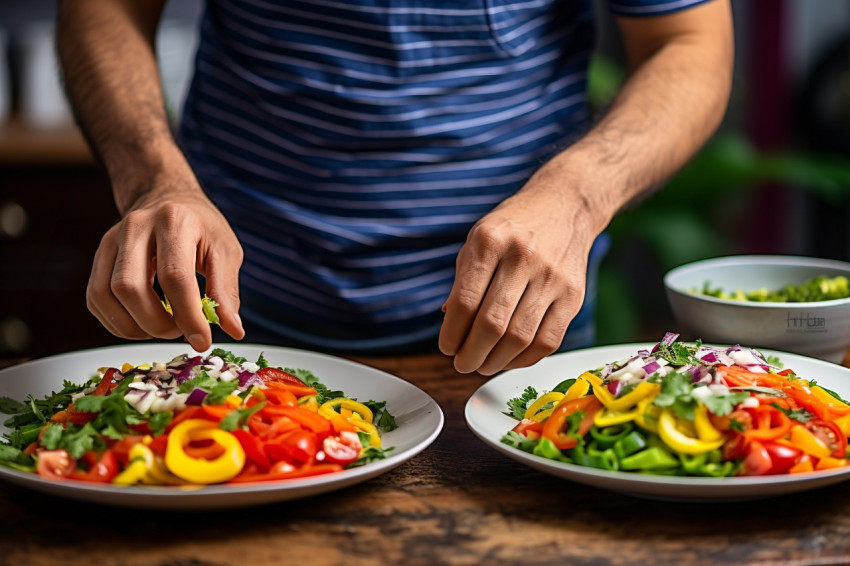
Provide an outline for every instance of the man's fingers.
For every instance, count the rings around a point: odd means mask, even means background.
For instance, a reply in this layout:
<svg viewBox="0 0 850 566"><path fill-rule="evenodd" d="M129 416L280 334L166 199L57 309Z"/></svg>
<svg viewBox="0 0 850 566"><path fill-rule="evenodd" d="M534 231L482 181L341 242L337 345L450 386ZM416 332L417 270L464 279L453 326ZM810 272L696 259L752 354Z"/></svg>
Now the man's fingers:
<svg viewBox="0 0 850 566"><path fill-rule="evenodd" d="M195 350L201 352L209 348L212 342L211 330L202 310L200 292L197 281L195 260L197 242L180 238L158 238L156 252L157 261L156 275L163 292L171 305L175 325Z"/></svg>
<svg viewBox="0 0 850 566"><path fill-rule="evenodd" d="M117 251L110 283L112 293L142 330L150 336L161 338L175 338L180 335L180 331L163 307L159 297L153 288L152 265L151 259L154 255L154 245L147 218L130 213L124 221L124 227L119 237Z"/></svg>
<svg viewBox="0 0 850 566"><path fill-rule="evenodd" d="M528 283L527 272L523 269L518 269L516 262L510 261L499 266L485 294L467 337L455 357L454 366L460 373L468 373L478 370L488 357L495 346L501 342L516 316L518 307L523 302L528 303L529 299L524 298Z"/></svg>
<svg viewBox="0 0 850 566"><path fill-rule="evenodd" d="M205 260L206 265L204 270L206 279L207 295L218 303L217 313L219 317L222 330L235 339L242 339L245 334L238 312L240 307L238 273L242 258L242 250L238 249L226 254L222 257L214 258L209 258Z"/></svg>
<svg viewBox="0 0 850 566"><path fill-rule="evenodd" d="M88 309L110 333L123 338L140 340L150 338L149 334L142 329L112 292L111 283L114 263L118 250L114 240L115 228L105 235L94 257L93 265L86 291L86 299Z"/></svg>

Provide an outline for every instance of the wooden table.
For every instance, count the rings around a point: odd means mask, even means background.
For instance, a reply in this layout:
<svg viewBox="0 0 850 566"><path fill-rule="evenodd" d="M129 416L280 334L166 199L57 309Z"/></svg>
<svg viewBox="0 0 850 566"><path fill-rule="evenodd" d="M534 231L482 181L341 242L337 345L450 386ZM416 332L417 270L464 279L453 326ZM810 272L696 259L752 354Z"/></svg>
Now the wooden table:
<svg viewBox="0 0 850 566"><path fill-rule="evenodd" d="M826 565L850 563L850 483L778 498L746 502L697 504L673 503L633 498L561 480L520 465L480 442L467 428L463 419L464 402L486 380L478 375L458 375L443 356L422 356L393 359L360 359L411 381L434 397L446 414L445 430L429 449L387 474L345 490L302 500L239 510L174 513L103 507L54 498L0 483L0 565L198 566L323 565L437 565L520 564L524 566L563 564L623 565L744 564Z"/></svg>

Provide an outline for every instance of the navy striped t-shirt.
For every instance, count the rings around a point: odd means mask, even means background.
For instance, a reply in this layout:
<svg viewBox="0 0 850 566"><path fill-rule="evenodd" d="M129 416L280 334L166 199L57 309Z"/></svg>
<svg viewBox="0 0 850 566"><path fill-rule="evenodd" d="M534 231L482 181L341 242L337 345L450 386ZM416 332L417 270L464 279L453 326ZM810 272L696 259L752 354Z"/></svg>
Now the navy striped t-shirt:
<svg viewBox="0 0 850 566"><path fill-rule="evenodd" d="M504 199L516 192L542 163L576 139L587 126L586 70L595 39L592 0L209 0L202 21L196 69L180 128L183 147L203 187L230 222L246 253L240 277L243 321L282 341L326 349L376 351L436 339L442 319L441 309L454 281L456 256L472 225ZM605 245L600 240L592 253L586 305L570 327L564 347L588 346L593 340L593 271ZM607 8L623 16L657 15L696 4L704 0L655 1L610 0Z"/></svg>

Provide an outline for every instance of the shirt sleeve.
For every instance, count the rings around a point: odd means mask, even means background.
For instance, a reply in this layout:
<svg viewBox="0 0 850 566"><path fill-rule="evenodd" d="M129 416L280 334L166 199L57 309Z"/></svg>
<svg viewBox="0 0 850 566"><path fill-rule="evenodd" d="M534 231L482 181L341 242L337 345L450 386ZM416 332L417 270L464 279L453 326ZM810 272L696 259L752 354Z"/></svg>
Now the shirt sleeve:
<svg viewBox="0 0 850 566"><path fill-rule="evenodd" d="M606 0L608 8L612 13L620 16L639 17L665 15L686 9L706 2L711 0L610 0Z"/></svg>

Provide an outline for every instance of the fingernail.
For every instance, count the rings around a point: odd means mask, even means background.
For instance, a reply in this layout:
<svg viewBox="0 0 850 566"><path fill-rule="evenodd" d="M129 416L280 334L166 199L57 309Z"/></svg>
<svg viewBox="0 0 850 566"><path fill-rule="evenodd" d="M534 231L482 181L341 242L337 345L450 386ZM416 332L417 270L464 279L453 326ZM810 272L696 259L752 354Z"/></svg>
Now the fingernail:
<svg viewBox="0 0 850 566"><path fill-rule="evenodd" d="M197 346L198 344L202 343L204 339L202 335L198 334L193 334L189 336L188 335L187 340L189 343L195 350L200 352L202 349Z"/></svg>

